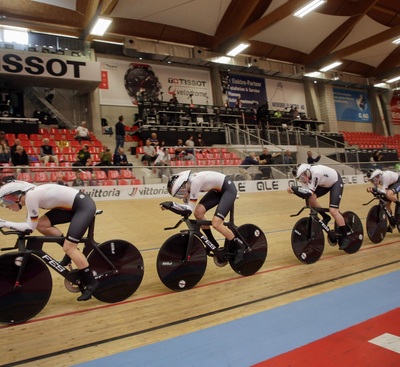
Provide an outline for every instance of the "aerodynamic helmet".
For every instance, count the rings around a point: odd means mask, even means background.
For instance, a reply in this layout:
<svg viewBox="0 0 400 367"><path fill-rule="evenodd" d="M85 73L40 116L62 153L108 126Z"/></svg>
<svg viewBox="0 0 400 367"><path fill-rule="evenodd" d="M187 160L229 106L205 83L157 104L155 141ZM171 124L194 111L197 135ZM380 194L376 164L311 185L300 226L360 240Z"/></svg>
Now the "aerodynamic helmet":
<svg viewBox="0 0 400 367"><path fill-rule="evenodd" d="M0 200L3 202L4 197L12 194L19 195L25 194L28 191L35 187L36 187L36 185L23 181L16 180L9 182L0 187Z"/></svg>
<svg viewBox="0 0 400 367"><path fill-rule="evenodd" d="M168 182L167 187L167 189L170 195L174 197L183 198L187 192L186 183L188 182L191 172L191 170L186 170L188 171L184 171L177 174L172 175Z"/></svg>
<svg viewBox="0 0 400 367"><path fill-rule="evenodd" d="M311 165L307 164L298 164L297 166L293 168L292 173L294 178L295 177L297 179L301 179L301 178L305 173L306 175L306 177L310 180L312 177L311 170Z"/></svg>
<svg viewBox="0 0 400 367"><path fill-rule="evenodd" d="M383 171L379 169L370 169L366 174L370 181L378 183L380 179L380 177L383 173Z"/></svg>

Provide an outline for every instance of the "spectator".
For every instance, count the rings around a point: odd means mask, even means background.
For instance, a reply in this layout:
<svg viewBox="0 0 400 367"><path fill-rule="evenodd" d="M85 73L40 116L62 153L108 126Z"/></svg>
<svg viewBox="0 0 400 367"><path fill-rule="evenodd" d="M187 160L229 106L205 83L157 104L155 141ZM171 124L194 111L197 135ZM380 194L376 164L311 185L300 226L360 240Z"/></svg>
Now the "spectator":
<svg viewBox="0 0 400 367"><path fill-rule="evenodd" d="M252 165L256 165L265 164L266 162L265 160L259 161L256 156L255 152L250 152L248 156L246 156L242 162L239 167L239 171L244 180L251 180L251 176L248 172L248 168Z"/></svg>
<svg viewBox="0 0 400 367"><path fill-rule="evenodd" d="M383 167L382 163L381 163L383 159L383 155L382 155L381 151L377 150L373 152L370 159L371 165L374 168L382 169Z"/></svg>
<svg viewBox="0 0 400 367"><path fill-rule="evenodd" d="M15 153L17 146L20 146L21 144L20 138L19 140L18 138L14 140L14 145L10 147L11 157L13 154L14 153Z"/></svg>
<svg viewBox="0 0 400 367"><path fill-rule="evenodd" d="M83 141L81 140L86 140L90 141L91 139L89 130L88 130L86 121L82 121L81 125L77 127L76 131L77 135L76 134L75 139L80 143Z"/></svg>
<svg viewBox="0 0 400 367"><path fill-rule="evenodd" d="M107 145L103 145L102 151L99 154L100 162L95 165L98 166L103 167L112 166L113 164L113 159L111 151ZM102 168L107 174L108 170L107 168L106 168Z"/></svg>
<svg viewBox="0 0 400 367"><path fill-rule="evenodd" d="M173 104L177 104L179 103L177 98L176 93L173 93L169 102L169 103Z"/></svg>
<svg viewBox="0 0 400 367"><path fill-rule="evenodd" d="M8 141L5 137L5 133L4 131L0 131L0 146L2 146L4 148L9 147L9 143Z"/></svg>
<svg viewBox="0 0 400 367"><path fill-rule="evenodd" d="M95 174L96 173L92 173L91 177L88 181L88 186L98 186L99 184L99 183Z"/></svg>
<svg viewBox="0 0 400 367"><path fill-rule="evenodd" d="M293 158L290 150L286 150L284 154L284 163L288 165L294 165L295 163L294 158Z"/></svg>
<svg viewBox="0 0 400 367"><path fill-rule="evenodd" d="M114 166L119 166L132 167L132 164L128 162L126 154L125 155L124 150L121 146L118 150L118 153L114 155Z"/></svg>
<svg viewBox="0 0 400 367"><path fill-rule="evenodd" d="M80 149L77 155L77 161L71 165L78 167L82 166L85 167L90 167L89 171L90 170L91 171L92 162L91 155L89 151L89 145L85 144L84 144L81 150Z"/></svg>
<svg viewBox="0 0 400 367"><path fill-rule="evenodd" d="M57 155L54 154L52 146L49 145L49 138L45 138L42 140L43 144L40 148L40 161L44 163L46 165L50 161L54 162L57 167L59 164Z"/></svg>
<svg viewBox="0 0 400 367"><path fill-rule="evenodd" d="M117 154L119 147L124 148L125 136L126 132L125 131L124 117L121 115L118 117L118 121L115 125L116 142L116 146L114 152L114 154Z"/></svg>
<svg viewBox="0 0 400 367"><path fill-rule="evenodd" d="M270 165L274 164L273 159L276 155L276 153L270 154L268 148L264 148L262 153L258 158L259 162L265 162L260 166L259 170L261 171L263 180L264 179L272 179L273 177L272 172L272 168L268 165Z"/></svg>
<svg viewBox="0 0 400 367"><path fill-rule="evenodd" d="M154 166L164 167L168 167L170 166L169 159L169 155L166 147L161 147L157 152L157 157L154 163ZM169 169L164 168L160 168L159 170L158 168L158 174L160 178L168 176L166 174L168 170L169 176L171 176L172 175L172 171L170 167Z"/></svg>
<svg viewBox="0 0 400 367"><path fill-rule="evenodd" d="M149 139L146 140L146 144L143 148L144 154L141 160L143 163L144 161L146 165L151 166L154 161L156 160L157 156L156 149L151 143Z"/></svg>
<svg viewBox="0 0 400 367"><path fill-rule="evenodd" d="M154 131L148 139L150 141L150 145L155 146L155 147L159 145L159 141L156 133Z"/></svg>
<svg viewBox="0 0 400 367"><path fill-rule="evenodd" d="M194 154L194 150L195 146L194 139L193 135L190 135L186 141L185 143L186 149L186 153L189 154Z"/></svg>
<svg viewBox="0 0 400 367"><path fill-rule="evenodd" d="M9 163L11 159L11 155L9 147L5 147L1 145L0 146L0 163Z"/></svg>
<svg viewBox="0 0 400 367"><path fill-rule="evenodd" d="M62 172L58 172L56 176L56 184L64 186L68 186L67 182L65 180L64 176Z"/></svg>
<svg viewBox="0 0 400 367"><path fill-rule="evenodd" d="M27 154L23 147L20 145L18 145L15 150L11 157L12 162L13 166L17 167L16 172L17 175L22 172L26 172L26 169L29 168L29 159Z"/></svg>
<svg viewBox="0 0 400 367"><path fill-rule="evenodd" d="M315 158L313 158L313 156L312 151L307 151L307 163L310 164L314 164L318 162L320 160L321 156L320 154Z"/></svg>
<svg viewBox="0 0 400 367"><path fill-rule="evenodd" d="M81 186L85 186L84 182L82 178L82 173L81 171L77 171L76 174L76 178L73 180L72 185L74 187Z"/></svg>
<svg viewBox="0 0 400 367"><path fill-rule="evenodd" d="M242 106L242 102L240 98L241 97L237 97L236 101L235 102L235 107L237 108L241 108Z"/></svg>

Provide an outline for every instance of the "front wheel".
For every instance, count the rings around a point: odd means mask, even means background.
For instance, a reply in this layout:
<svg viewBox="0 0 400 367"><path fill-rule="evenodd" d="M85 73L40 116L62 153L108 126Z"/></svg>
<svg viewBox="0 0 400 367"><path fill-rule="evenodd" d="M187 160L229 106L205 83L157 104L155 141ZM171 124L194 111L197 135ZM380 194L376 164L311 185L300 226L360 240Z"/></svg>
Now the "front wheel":
<svg viewBox="0 0 400 367"><path fill-rule="evenodd" d="M142 281L144 273L144 266L143 259L138 249L132 244L123 240L109 240L99 245L99 249L114 266L116 270L113 270L109 263L105 260L101 254L95 249L89 254L88 259L90 268L94 273L100 284L99 288L94 292L93 296L97 299L103 302L112 303L123 301L132 295L138 288Z"/></svg>
<svg viewBox="0 0 400 367"><path fill-rule="evenodd" d="M375 205L371 207L367 215L366 221L367 233L369 239L374 243L380 243L385 238L387 231L387 217L385 212L380 205Z"/></svg>
<svg viewBox="0 0 400 367"><path fill-rule="evenodd" d="M189 233L180 233L174 235L167 239L161 247L158 254L156 263L158 275L163 284L170 289L176 291L183 291L193 288L202 278L205 272L207 264L207 257L205 249L201 241L194 235L193 242L188 253L187 250L189 243Z"/></svg>
<svg viewBox="0 0 400 367"><path fill-rule="evenodd" d="M342 214L345 221L348 227L352 229L352 234L350 235L352 240L351 244L344 249L345 252L351 254L357 252L360 248L363 242L363 228L362 223L358 215L351 211L347 211Z"/></svg>
<svg viewBox="0 0 400 367"><path fill-rule="evenodd" d="M298 220L293 228L291 236L291 242L293 251L297 259L306 264L312 264L319 260L324 250L324 235L321 226L310 217L306 217Z"/></svg>
<svg viewBox="0 0 400 367"><path fill-rule="evenodd" d="M8 253L0 256L0 322L11 324L24 322L36 316L46 305L50 297L52 289L52 280L50 272L45 263L39 258L32 254L26 254L27 257L24 270L19 274L21 267L21 262L24 254L20 253Z"/></svg>
<svg viewBox="0 0 400 367"><path fill-rule="evenodd" d="M236 229L237 231L245 241L248 247L250 247L250 251L246 251L241 262L237 264L234 264L234 259L230 259L230 265L233 270L237 273L244 276L248 276L254 274L261 268L264 263L267 256L267 239L265 235L261 229L255 225L251 224L245 224L240 226Z"/></svg>

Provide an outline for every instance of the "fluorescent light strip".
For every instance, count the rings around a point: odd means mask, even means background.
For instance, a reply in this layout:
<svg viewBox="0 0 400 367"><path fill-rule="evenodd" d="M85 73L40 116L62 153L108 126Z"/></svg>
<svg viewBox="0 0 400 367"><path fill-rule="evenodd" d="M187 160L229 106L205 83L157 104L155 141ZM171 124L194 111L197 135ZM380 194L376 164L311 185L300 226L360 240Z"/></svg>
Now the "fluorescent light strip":
<svg viewBox="0 0 400 367"><path fill-rule="evenodd" d="M397 76L397 77L387 80L386 83L392 83L397 81L400 80L400 76Z"/></svg>
<svg viewBox="0 0 400 367"><path fill-rule="evenodd" d="M294 13L294 16L301 18L308 14L309 13L314 10L318 7L326 2L326 0L314 0L305 6Z"/></svg>
<svg viewBox="0 0 400 367"><path fill-rule="evenodd" d="M342 64L342 62L338 61L336 62L335 62L320 69L321 72L325 72L334 68Z"/></svg>
<svg viewBox="0 0 400 367"><path fill-rule="evenodd" d="M398 38L393 41L391 42L394 44L400 44L400 38Z"/></svg>
<svg viewBox="0 0 400 367"><path fill-rule="evenodd" d="M241 52L245 49L249 47L250 45L249 43L245 43L243 42L238 45L226 54L229 56L235 56Z"/></svg>
<svg viewBox="0 0 400 367"><path fill-rule="evenodd" d="M93 41L98 42L110 44L121 45L125 44L123 42L111 41L109 41L101 39L93 39Z"/></svg>
<svg viewBox="0 0 400 367"><path fill-rule="evenodd" d="M113 20L109 18L99 17L96 22L92 29L91 28L90 34L93 35L103 36L105 32L111 23L112 21Z"/></svg>

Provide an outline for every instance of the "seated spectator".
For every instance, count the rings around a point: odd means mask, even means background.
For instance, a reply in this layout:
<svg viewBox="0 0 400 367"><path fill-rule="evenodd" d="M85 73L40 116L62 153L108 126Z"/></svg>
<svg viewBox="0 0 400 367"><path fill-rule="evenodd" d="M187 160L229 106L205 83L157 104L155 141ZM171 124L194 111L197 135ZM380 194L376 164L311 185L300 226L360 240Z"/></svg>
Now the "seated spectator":
<svg viewBox="0 0 400 367"><path fill-rule="evenodd" d="M154 162L157 157L157 154L155 146L151 145L151 141L148 139L146 140L146 144L143 148L144 154L141 160L143 162L147 162L145 163L149 166L153 164L151 163ZM115 165L115 161L114 159L114 163Z"/></svg>
<svg viewBox="0 0 400 367"><path fill-rule="evenodd" d="M98 186L99 184L99 183L95 174L96 173L92 173L91 177L88 181L88 186Z"/></svg>
<svg viewBox="0 0 400 367"><path fill-rule="evenodd" d="M169 155L166 147L161 147L157 152L157 157L155 161L154 162L154 166L167 167L171 166L170 165L169 160ZM165 169L167 168L162 168L158 169L158 174L160 178L169 176L165 174L168 173L171 177L173 173L171 169L172 168Z"/></svg>
<svg viewBox="0 0 400 367"><path fill-rule="evenodd" d="M118 150L118 153L114 155L114 166L119 166L132 167L132 164L128 162L126 154L124 152L124 148L120 147Z"/></svg>
<svg viewBox="0 0 400 367"><path fill-rule="evenodd" d="M48 138L44 138L42 142L43 142L43 144L40 148L40 161L42 162L46 165L50 161L54 162L57 167L59 164L57 155L54 154L52 146L49 145L49 140Z"/></svg>
<svg viewBox="0 0 400 367"><path fill-rule="evenodd" d="M7 139L5 137L5 133L4 131L0 131L0 146L5 147L9 147L9 143Z"/></svg>
<svg viewBox="0 0 400 367"><path fill-rule="evenodd" d="M194 154L194 150L195 146L194 139L193 135L190 135L186 141L185 143L186 149L186 153L189 154Z"/></svg>
<svg viewBox="0 0 400 367"><path fill-rule="evenodd" d="M11 159L13 166L17 167L16 171L16 175L17 175L22 172L26 172L26 169L30 168L29 167L29 159L27 154L23 147L19 144L16 148L14 153L12 154Z"/></svg>
<svg viewBox="0 0 400 367"><path fill-rule="evenodd" d="M158 142L157 134L153 132L151 135L151 137L147 139L150 141L150 145L155 146L155 147L159 145L159 140Z"/></svg>
<svg viewBox="0 0 400 367"><path fill-rule="evenodd" d="M76 178L73 180L72 185L73 186L85 186L84 182L82 178L82 173L81 171L77 171L76 174Z"/></svg>
<svg viewBox="0 0 400 367"><path fill-rule="evenodd" d="M14 145L13 145L10 147L11 157L13 153L15 153L17 146L20 146L21 144L20 138L19 140L18 138L14 140Z"/></svg>
<svg viewBox="0 0 400 367"><path fill-rule="evenodd" d="M89 145L85 144L84 144L81 150L80 149L77 155L77 161L72 164L73 166L80 167L90 167L89 171L90 170L91 171L92 162L91 155L89 151Z"/></svg>
<svg viewBox="0 0 400 367"><path fill-rule="evenodd" d="M239 171L244 180L251 180L251 175L247 172L248 168L252 165L256 165L265 164L266 162L265 160L259 161L256 156L255 152L250 152L248 156L246 156L242 162L239 167Z"/></svg>
<svg viewBox="0 0 400 367"><path fill-rule="evenodd" d="M64 176L62 172L58 172L56 176L56 181L55 183L59 185L68 186L68 184L65 180Z"/></svg>
<svg viewBox="0 0 400 367"><path fill-rule="evenodd" d="M86 121L82 121L81 125L77 127L76 131L77 135L76 134L75 138L80 144L82 141L83 140L88 140L90 141L91 139L89 130L88 130Z"/></svg>
<svg viewBox="0 0 400 367"><path fill-rule="evenodd" d="M108 166L112 166L113 164L113 157L111 151L107 145L103 145L102 151L99 154L100 161L95 165L98 166L104 167ZM102 168L107 174L108 170L107 168L106 168Z"/></svg>
<svg viewBox="0 0 400 367"><path fill-rule="evenodd" d="M11 155L10 150L8 146L4 147L5 146L0 145L0 163L10 163L11 157Z"/></svg>

